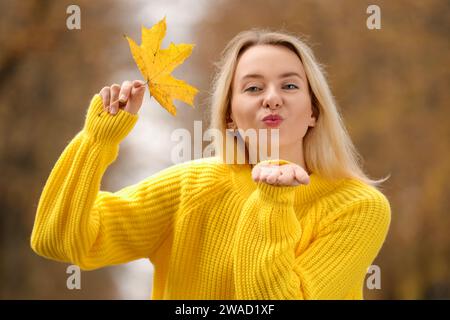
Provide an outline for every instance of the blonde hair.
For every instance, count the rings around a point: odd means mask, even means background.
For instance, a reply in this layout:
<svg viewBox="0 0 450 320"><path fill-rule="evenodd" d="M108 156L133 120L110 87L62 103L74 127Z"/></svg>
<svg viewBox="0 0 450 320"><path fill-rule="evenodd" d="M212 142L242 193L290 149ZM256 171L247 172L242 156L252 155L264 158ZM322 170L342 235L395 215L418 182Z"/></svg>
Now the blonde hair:
<svg viewBox="0 0 450 320"><path fill-rule="evenodd" d="M308 80L313 114L316 119L315 127L309 127L303 141L304 156L307 169L324 177L332 179L350 178L357 179L365 183L376 187L390 177L379 180L373 180L364 173L361 163L361 157L354 146L348 134L338 110L336 103L325 77L325 71L315 58L311 48L299 37L284 31L280 32L256 28L239 33L229 42L223 51L221 60L214 65L218 68L213 80L212 94L210 98L211 109L210 114L210 127L226 134L227 125L231 107L232 81L239 58L246 49L258 45L283 45L298 55L303 65ZM224 160L224 150L213 142L213 148L216 156Z"/></svg>

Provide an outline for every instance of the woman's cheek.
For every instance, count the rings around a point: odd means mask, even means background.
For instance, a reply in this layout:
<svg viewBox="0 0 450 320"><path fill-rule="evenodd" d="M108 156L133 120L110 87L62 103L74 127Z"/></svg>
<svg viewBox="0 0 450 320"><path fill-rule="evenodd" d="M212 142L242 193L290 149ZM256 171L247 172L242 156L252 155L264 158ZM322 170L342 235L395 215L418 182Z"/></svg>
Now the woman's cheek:
<svg viewBox="0 0 450 320"><path fill-rule="evenodd" d="M280 143L283 144L289 144L293 143L302 139L306 133L306 126L305 122L303 118L299 117L300 118L293 118L286 121L286 126L284 126L283 130L280 130Z"/></svg>
<svg viewBox="0 0 450 320"><path fill-rule="evenodd" d="M252 128L259 128L260 126L257 122L257 120L258 108L255 108L254 103L251 102L253 101L246 101L244 105L244 108L242 108L241 117L243 119L243 123L245 127L245 129Z"/></svg>

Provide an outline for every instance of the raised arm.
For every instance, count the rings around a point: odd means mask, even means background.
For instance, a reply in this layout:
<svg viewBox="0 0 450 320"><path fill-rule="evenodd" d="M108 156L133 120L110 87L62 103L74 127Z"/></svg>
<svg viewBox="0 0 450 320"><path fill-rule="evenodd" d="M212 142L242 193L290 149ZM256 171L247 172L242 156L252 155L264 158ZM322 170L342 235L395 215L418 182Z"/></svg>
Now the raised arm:
<svg viewBox="0 0 450 320"><path fill-rule="evenodd" d="M168 168L135 185L130 186L114 193L100 190L102 176L107 168L117 157L120 143L133 127L138 119L138 115L119 109L115 115L105 112L101 96L97 94L92 99L88 110L84 127L67 146L54 167L46 183L40 198L31 238L31 247L39 255L59 261L74 263L86 270L127 262L138 258L151 257L171 229L175 215L182 200L182 182L185 171L182 164Z"/></svg>

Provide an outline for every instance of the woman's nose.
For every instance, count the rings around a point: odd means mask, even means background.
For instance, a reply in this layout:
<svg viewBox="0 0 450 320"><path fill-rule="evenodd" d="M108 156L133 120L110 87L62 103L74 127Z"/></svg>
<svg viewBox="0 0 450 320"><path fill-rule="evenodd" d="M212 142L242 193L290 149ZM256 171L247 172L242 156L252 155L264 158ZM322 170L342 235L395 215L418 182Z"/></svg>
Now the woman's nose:
<svg viewBox="0 0 450 320"><path fill-rule="evenodd" d="M271 109L276 109L282 106L282 99L280 95L275 88L269 88L266 93L263 103L263 107L268 107Z"/></svg>

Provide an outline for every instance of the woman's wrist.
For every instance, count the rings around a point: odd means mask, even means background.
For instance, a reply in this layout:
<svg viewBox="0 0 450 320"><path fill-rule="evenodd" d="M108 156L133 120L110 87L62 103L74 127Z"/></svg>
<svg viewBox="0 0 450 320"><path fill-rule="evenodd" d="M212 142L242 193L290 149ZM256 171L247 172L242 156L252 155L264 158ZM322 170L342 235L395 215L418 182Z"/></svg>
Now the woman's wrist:
<svg viewBox="0 0 450 320"><path fill-rule="evenodd" d="M96 94L91 101L88 109L84 126L84 131L88 137L98 142L110 143L115 144L119 144L128 134L131 131L138 119L138 115L130 113L120 109L116 115L112 115L106 112L103 107L103 103L100 95Z"/></svg>

